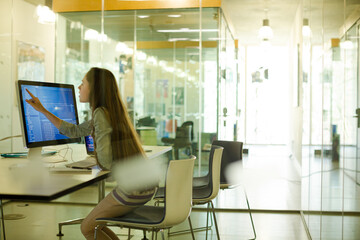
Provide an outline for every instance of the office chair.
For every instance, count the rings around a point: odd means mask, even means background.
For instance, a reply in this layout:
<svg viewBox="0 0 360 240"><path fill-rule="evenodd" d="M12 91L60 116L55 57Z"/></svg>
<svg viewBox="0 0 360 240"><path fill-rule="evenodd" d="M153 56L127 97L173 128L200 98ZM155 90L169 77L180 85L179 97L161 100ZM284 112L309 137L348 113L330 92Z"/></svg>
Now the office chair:
<svg viewBox="0 0 360 240"><path fill-rule="evenodd" d="M188 149L189 152L188 155L192 155L192 141L194 137L193 130L193 122L191 121L185 121L181 126L176 128L176 134L175 138L168 138L164 137L160 140L164 143L168 145L172 145L173 149L173 159L179 159L179 149L184 148Z"/></svg>
<svg viewBox="0 0 360 240"><path fill-rule="evenodd" d="M221 162L220 181L220 189L224 190L226 189L230 189L236 187L238 186L236 185L231 185L225 174L225 171L228 165L235 162L240 161L242 160L243 142L231 141L214 140L212 144L218 146L220 146L224 148ZM249 203L245 188L243 188L248 209L251 222L254 235L254 236L255 237L251 239L256 239L256 233L252 217L251 209ZM193 179L193 185L200 186L207 180L206 176L202 177L196 178Z"/></svg>
<svg viewBox="0 0 360 240"><path fill-rule="evenodd" d="M114 226L125 227L131 229L142 229L145 234L145 230L150 230L157 233L159 230L164 240L164 235L163 230L168 229L175 225L179 224L188 218L189 223L191 228L191 220L187 217L190 215L192 204L191 200L192 198L192 177L195 157L191 157L190 159L180 160L173 160L169 162L166 178L164 192L164 207L156 206L142 206L123 216L111 218L100 218L96 220L97 224L95 231L95 240L97 237L97 231L100 227L107 226ZM195 239L193 233L191 238Z"/></svg>
<svg viewBox="0 0 360 240"><path fill-rule="evenodd" d="M209 207L211 207L211 212L212 212L216 230L217 238L220 239L216 218L214 206L212 200L217 196L220 186L220 172L221 160L223 151L223 147L213 145L210 152L209 163L209 180L206 185L199 187L194 187L192 192L193 196L192 199L193 205L207 204L207 220L205 228L201 228L193 229L198 231L202 230L206 230L206 240L209 227L208 226ZM158 203L163 201L164 196L164 192L163 188L159 188L154 197L154 200ZM169 233L169 235L181 234L189 231L184 229L184 231L180 231ZM190 231L193 232L191 225L190 227ZM189 218L190 221L190 215Z"/></svg>

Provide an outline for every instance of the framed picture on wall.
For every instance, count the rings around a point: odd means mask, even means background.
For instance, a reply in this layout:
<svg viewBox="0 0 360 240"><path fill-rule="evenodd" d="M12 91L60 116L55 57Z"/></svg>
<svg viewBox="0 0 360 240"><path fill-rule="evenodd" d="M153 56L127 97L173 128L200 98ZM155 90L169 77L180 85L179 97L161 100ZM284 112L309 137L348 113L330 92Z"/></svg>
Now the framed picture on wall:
<svg viewBox="0 0 360 240"><path fill-rule="evenodd" d="M156 98L167 98L168 96L168 80L166 79L158 79L160 80L156 80Z"/></svg>
<svg viewBox="0 0 360 240"><path fill-rule="evenodd" d="M45 52L44 48L31 44L18 41L17 44L17 79L26 80L41 81L45 81Z"/></svg>
<svg viewBox="0 0 360 240"><path fill-rule="evenodd" d="M184 105L184 87L176 87L174 88L175 98L175 105Z"/></svg>

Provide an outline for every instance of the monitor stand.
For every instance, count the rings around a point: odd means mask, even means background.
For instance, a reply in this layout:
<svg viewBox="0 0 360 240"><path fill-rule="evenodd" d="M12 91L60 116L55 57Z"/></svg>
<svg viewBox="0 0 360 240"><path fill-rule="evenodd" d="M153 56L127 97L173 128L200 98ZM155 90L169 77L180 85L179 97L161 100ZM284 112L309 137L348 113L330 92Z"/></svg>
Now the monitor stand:
<svg viewBox="0 0 360 240"><path fill-rule="evenodd" d="M27 158L32 161L38 161L42 159L42 147L37 147L35 148L29 148L28 153L28 154Z"/></svg>

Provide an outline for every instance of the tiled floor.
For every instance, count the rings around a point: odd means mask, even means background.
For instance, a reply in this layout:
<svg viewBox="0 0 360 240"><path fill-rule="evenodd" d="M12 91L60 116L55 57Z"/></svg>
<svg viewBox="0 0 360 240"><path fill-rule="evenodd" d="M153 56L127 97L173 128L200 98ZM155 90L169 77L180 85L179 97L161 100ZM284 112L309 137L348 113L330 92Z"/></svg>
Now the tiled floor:
<svg viewBox="0 0 360 240"><path fill-rule="evenodd" d="M254 237L252 231L251 224L246 204L245 189L253 212L253 218L258 239L308 239L299 212L301 208L301 179L297 167L287 155L285 147L277 146L263 146L255 148L250 146L248 155L244 155L244 159L241 165L235 165L231 168L237 173L234 178L240 185L232 189L221 190L215 201L221 239L250 239ZM58 222L74 218L84 217L90 211L97 200L97 186L91 186L61 198L51 203L26 203L12 202L5 205L5 214L23 214L25 218L17 220L6 220L7 239L13 240L34 239L41 239L52 240L59 239L56 235ZM343 228L347 230L346 239L359 239L360 233L358 229L360 216L354 216L346 217L339 220L339 216L334 218L328 217L320 219L317 215L306 215L305 218L310 225L310 230L314 234L313 239L319 239L320 234L318 230L321 222L322 228L329 231L322 233L322 239L341 239L340 233ZM82 239L78 224L73 226L64 226L63 231L65 235L61 240ZM206 216L201 206L196 206L191 215L194 227L205 224ZM171 236L171 239L191 239L190 234ZM136 236L131 239L142 239L142 231L131 231ZM115 230L120 234L120 239L125 239L126 230ZM205 239L205 232L198 232L195 239ZM209 239L216 239L214 227L210 233ZM187 222L175 228L180 229L187 228ZM206 172L205 166L200 172ZM347 223L342 226L342 219ZM110 186L107 191L111 190Z"/></svg>
<svg viewBox="0 0 360 240"><path fill-rule="evenodd" d="M6 206L5 214L16 213L25 215L25 218L17 220L6 220L7 239L14 240L38 240L40 239L53 240L59 239L56 235L57 231L57 222L84 216L92 209L92 206L53 204L29 203L27 207L22 203L11 203ZM257 235L257 239L298 239L300 240L307 239L306 234L302 225L300 215L294 214L254 213L253 216L256 227ZM218 212L217 217L221 239L231 240L248 239L253 238L249 217L247 213ZM67 240L74 240L83 239L79 229L79 225L63 227L64 236L60 239ZM194 227L199 227L205 225L207 215L203 212L193 211L191 216ZM190 233L181 235L173 236L169 239L191 239ZM142 232L133 230L132 234L136 236L131 239L142 239ZM126 239L125 235L128 231L116 229L116 232L120 234L120 239ZM172 230L181 230L188 228L187 221ZM196 239L205 239L205 232L197 232L195 235ZM216 239L215 227L209 233L209 239ZM150 232L147 237L151 237Z"/></svg>

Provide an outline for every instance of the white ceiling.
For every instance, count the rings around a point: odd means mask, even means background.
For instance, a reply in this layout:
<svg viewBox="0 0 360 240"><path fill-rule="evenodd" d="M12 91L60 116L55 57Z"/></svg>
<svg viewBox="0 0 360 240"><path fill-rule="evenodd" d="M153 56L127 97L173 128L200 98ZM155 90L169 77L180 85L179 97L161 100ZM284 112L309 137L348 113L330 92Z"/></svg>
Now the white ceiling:
<svg viewBox="0 0 360 240"><path fill-rule="evenodd" d="M262 40L258 38L258 30L262 25L262 21L265 17L265 9L268 9L267 16L274 33L274 37L271 41L273 45L285 45L289 40L290 36L290 32L294 24L296 12L299 7L302 11L303 17L309 19L310 25L313 35L312 42L325 42L332 38L341 38L340 29L343 27L344 19L348 19L350 15L360 8L360 0L269 0L222 0L222 8L229 23L233 29L234 37L239 40L239 43L243 45L257 45Z"/></svg>
<svg viewBox="0 0 360 240"><path fill-rule="evenodd" d="M262 24L262 20L267 17L274 32L274 36L271 40L272 45L286 45L290 38L290 33L293 27L295 19L296 12L299 8L304 18L308 18L313 33L312 38L312 43L323 43L328 41L332 38L338 38L342 37L344 22L352 16L352 23L359 18L360 12L360 0L222 0L222 9L231 28L235 39L238 39L241 45L258 45L262 41L258 37L258 31ZM143 20L145 26L147 21L147 25L155 29L163 27L162 25L172 25L181 24L187 27L193 24L197 25L196 19L197 15L188 13L187 17L171 22L163 21L162 15L167 14L161 12L157 13L153 11L151 18ZM112 18L113 24L107 18L108 25L121 26L122 31L110 31L113 35L117 32L122 35L132 35L133 30L133 17L129 16L130 21L123 21L127 18L124 14L120 21L112 16L114 14L111 11L105 15ZM99 16L95 14L95 17L91 12L87 12L84 17L82 13L76 14L79 16L70 16L75 20L83 22L95 29L99 26ZM203 12L204 23L208 22L212 23L211 19L213 14L209 8ZM40 4L45 4L51 6L52 0L25 0L35 5ZM155 21L158 14L161 22ZM127 29L129 30L129 34L125 34ZM114 38L121 39L121 35ZM93 20L96 23L92 24ZM204 29L207 26L203 25ZM121 25L128 25L127 27Z"/></svg>

